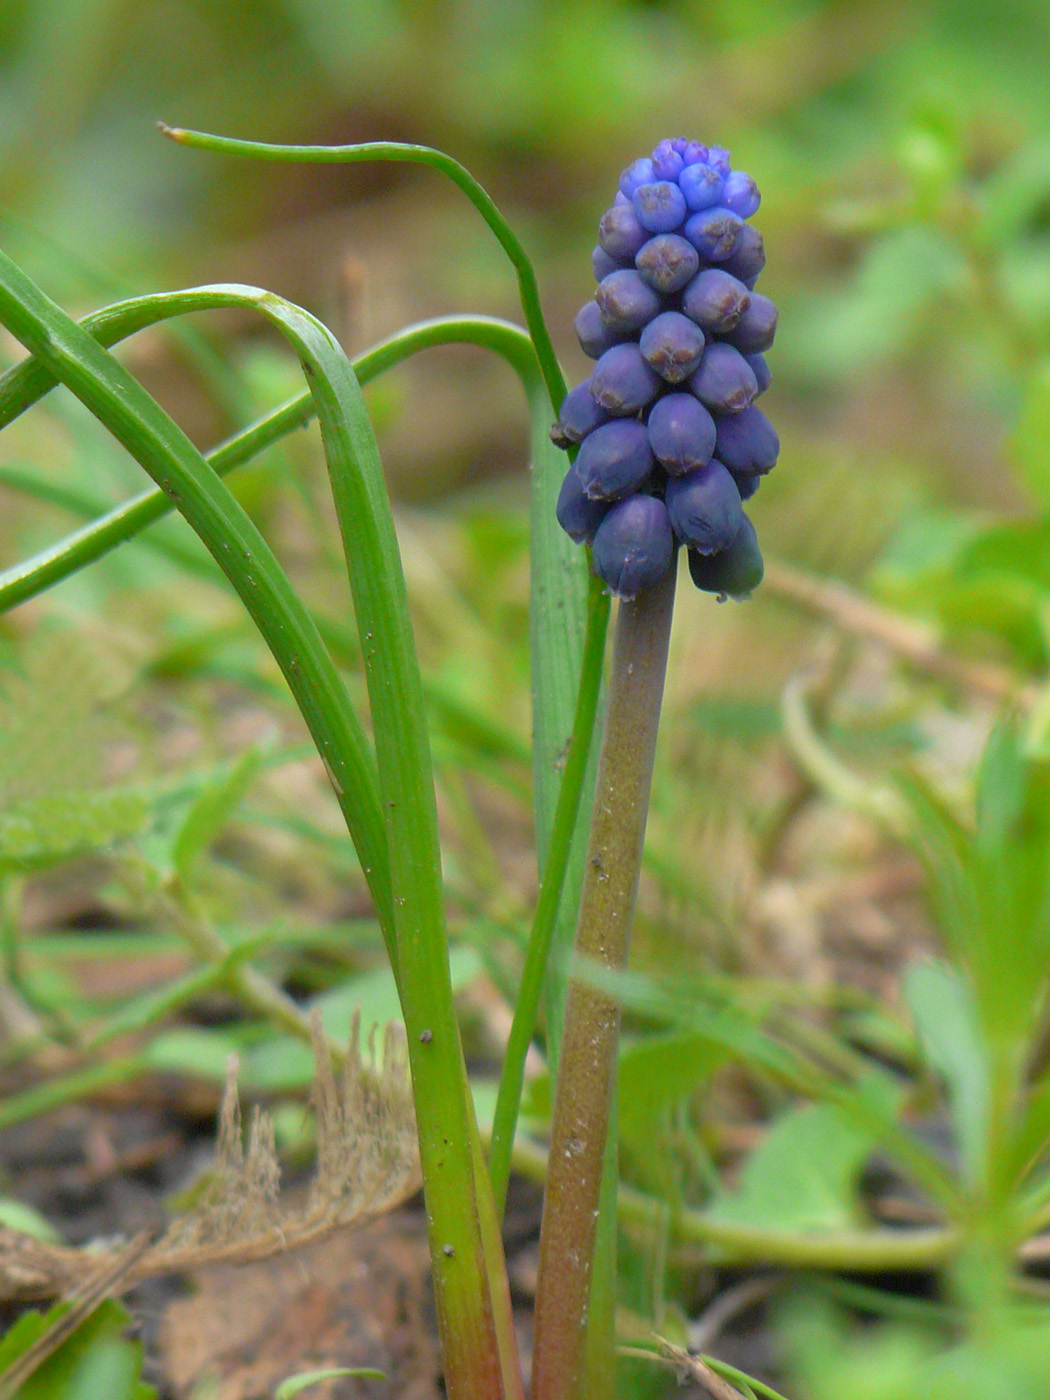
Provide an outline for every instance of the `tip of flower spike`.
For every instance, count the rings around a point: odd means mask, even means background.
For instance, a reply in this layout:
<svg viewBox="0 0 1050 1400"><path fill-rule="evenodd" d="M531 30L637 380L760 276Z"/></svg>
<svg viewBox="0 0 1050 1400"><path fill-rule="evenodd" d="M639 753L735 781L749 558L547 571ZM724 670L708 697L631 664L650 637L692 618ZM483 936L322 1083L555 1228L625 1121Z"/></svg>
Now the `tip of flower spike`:
<svg viewBox="0 0 1050 1400"><path fill-rule="evenodd" d="M612 202L602 217L592 265L599 289L575 319L581 349L596 362L592 375L567 398L551 436L559 446L582 443L575 469L563 486L558 518L572 538L591 542L593 569L615 595L628 601L664 574L680 545L687 547L693 581L720 599L747 598L762 578L762 560L753 528L740 508L778 459L779 443L775 429L753 402L770 384L764 352L774 342L777 308L753 288L766 263L762 234L748 222L761 203L754 178L733 168L726 148L671 136L625 168Z"/></svg>

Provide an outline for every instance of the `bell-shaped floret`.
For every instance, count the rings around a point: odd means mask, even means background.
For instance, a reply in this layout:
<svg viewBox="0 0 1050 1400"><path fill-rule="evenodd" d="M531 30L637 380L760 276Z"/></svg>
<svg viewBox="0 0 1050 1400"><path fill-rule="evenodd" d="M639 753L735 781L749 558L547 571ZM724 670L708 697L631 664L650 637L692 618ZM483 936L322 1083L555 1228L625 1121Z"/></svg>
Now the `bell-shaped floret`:
<svg viewBox="0 0 1050 1400"><path fill-rule="evenodd" d="M764 576L764 565L753 525L745 514L735 538L727 550L711 555L702 554L695 550L688 550L689 570L694 583L701 590L718 594L720 602L730 598L741 600L749 598Z"/></svg>
<svg viewBox="0 0 1050 1400"><path fill-rule="evenodd" d="M741 496L732 476L722 463L712 459L703 466L680 477L670 478L666 487L665 501L674 533L680 541L703 554L713 554L729 549L743 521Z"/></svg>
<svg viewBox="0 0 1050 1400"><path fill-rule="evenodd" d="M652 471L654 460L646 427L636 419L617 419L598 427L583 440L575 465L583 490L590 498L608 501L623 498L645 484Z"/></svg>
<svg viewBox="0 0 1050 1400"><path fill-rule="evenodd" d="M607 514L596 532L593 543L593 559L595 570L613 594L625 601L633 601L641 591L654 585L662 579L672 565L674 557L674 539L666 507L659 498L643 495L633 495L614 506Z"/></svg>

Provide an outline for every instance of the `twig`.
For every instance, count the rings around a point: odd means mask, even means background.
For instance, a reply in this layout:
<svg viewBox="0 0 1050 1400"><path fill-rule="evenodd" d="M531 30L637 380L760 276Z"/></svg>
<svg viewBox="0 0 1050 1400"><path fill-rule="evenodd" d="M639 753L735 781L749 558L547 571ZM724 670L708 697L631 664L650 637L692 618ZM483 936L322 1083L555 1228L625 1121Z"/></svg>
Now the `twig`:
<svg viewBox="0 0 1050 1400"><path fill-rule="evenodd" d="M717 1297L688 1330L688 1336L691 1352L704 1352L709 1350L713 1341L732 1319L768 1297L781 1283L781 1278L774 1275L765 1275L747 1280Z"/></svg>
<svg viewBox="0 0 1050 1400"><path fill-rule="evenodd" d="M866 598L842 584L767 558L764 582L764 588L787 600L829 619L847 631L879 642L915 666L939 678L978 692L998 702L1010 699L1028 709L1035 703L1037 687L997 667L962 659L944 650L937 628L931 625L906 618Z"/></svg>

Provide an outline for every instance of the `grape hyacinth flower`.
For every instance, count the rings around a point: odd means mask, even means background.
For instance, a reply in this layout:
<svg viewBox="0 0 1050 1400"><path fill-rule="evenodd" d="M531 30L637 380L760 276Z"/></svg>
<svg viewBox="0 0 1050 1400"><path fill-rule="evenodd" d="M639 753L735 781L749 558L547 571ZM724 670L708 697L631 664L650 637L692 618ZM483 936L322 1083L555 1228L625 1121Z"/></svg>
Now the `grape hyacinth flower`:
<svg viewBox="0 0 1050 1400"><path fill-rule="evenodd" d="M762 578L763 564L754 530L742 507L777 461L780 441L770 421L754 402L770 385L766 352L773 343L777 321L776 305L753 288L766 263L763 236L750 222L762 198L751 175L733 168L724 148L676 138L659 141L651 155L635 161L622 173L613 202L601 219L592 262L599 289L575 319L583 353L597 362L592 375L568 394L551 435L556 445L579 453L563 484L557 519L576 542L591 546L593 568L612 593L626 601L659 582L674 565L678 546L686 546L693 582L721 598L746 598Z"/></svg>

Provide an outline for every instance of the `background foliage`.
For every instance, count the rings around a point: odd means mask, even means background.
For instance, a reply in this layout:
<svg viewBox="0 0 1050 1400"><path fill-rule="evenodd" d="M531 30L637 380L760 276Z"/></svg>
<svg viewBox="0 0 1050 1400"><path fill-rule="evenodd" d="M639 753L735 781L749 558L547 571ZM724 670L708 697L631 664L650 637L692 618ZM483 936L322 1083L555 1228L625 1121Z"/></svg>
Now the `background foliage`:
<svg viewBox="0 0 1050 1400"><path fill-rule="evenodd" d="M318 312L355 352L421 316L468 309L517 317L513 280L475 213L428 172L403 166L291 167L232 163L163 143L154 120L276 141L414 140L448 149L488 187L537 260L549 324L571 379L585 372L570 323L591 289L587 255L621 167L666 134L724 143L762 187L768 292L782 308L768 408L782 435L782 461L753 504L771 575L751 606L721 608L687 590L679 602L650 827L624 1088L624 1172L633 1186L722 1222L821 1230L871 1222L875 1119L903 1113L910 1132L948 1138L949 1219L974 1218L1021 1187L981 1177L996 1132L996 1085L1018 1105L1045 1070L1042 851L1050 561L1050 14L1035 0L693 2L273 0L260 4L17 0L0 8L0 238L59 303L81 313L121 295L231 279L268 287ZM203 925L347 1034L354 1005L381 1022L396 1006L360 875L280 681L209 561L179 522L169 522L0 622L0 879L3 895L6 1128L94 1085L163 1070L218 1084L235 1048L246 1090L275 1096L279 1144L303 1151L300 1100L313 1072L309 1051L234 1005L199 957ZM428 693L458 944L453 963L479 1065L492 1053L534 895L529 808L525 419L512 376L474 351L435 350L368 389L398 521ZM796 1395L892 1396L938 1393L1045 1394L1045 1320L1011 1312L970 1258L944 1296L987 1324L970 1328L931 1310L856 1344L857 1299L778 1311L777 1372ZM0 568L141 488L141 474L70 398L57 393L0 441ZM233 314L141 336L120 354L204 447L300 387L285 351ZM364 696L314 430L286 440L230 481L329 625L326 638ZM624 1254L625 1302L666 1329L685 1331L710 1285L656 1235L636 1231ZM778 1032L824 1082L890 1067L866 1121L845 1125L818 1085L772 1061L760 1034ZM755 1030L753 1040L715 1041L653 990L686 970L697 1002ZM802 608L791 568L842 582L882 609L884 646L859 612L825 593ZM1018 736L986 759L980 825L974 822L976 763L1007 693L1021 696ZM1042 1119L1017 1110L1015 1151L1039 1155ZM928 645L926 666L901 661L902 637ZM538 1122L546 1110L542 1079L531 1090ZM12 1207L35 1203L11 1176ZM991 929L1021 950L1000 958Z"/></svg>

